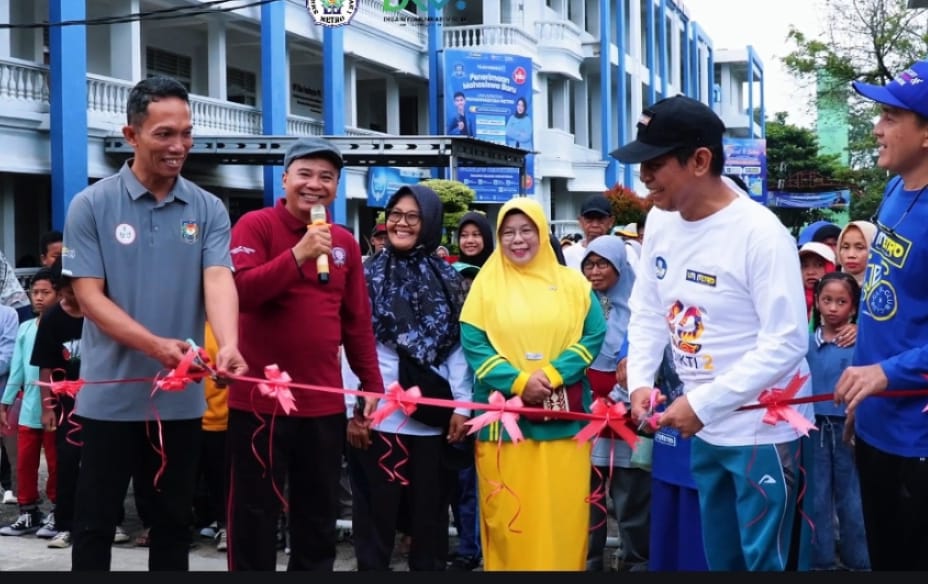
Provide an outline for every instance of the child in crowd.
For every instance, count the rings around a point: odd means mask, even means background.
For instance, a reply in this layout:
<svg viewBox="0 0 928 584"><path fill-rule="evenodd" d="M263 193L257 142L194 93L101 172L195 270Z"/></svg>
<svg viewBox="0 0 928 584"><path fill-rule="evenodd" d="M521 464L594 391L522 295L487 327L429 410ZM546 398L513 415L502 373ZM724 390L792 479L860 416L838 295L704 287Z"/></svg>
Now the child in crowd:
<svg viewBox="0 0 928 584"><path fill-rule="evenodd" d="M853 420L847 420L844 405L838 406L830 400L814 403L817 430L811 433L814 456L811 481L812 491L811 521L814 526L814 539L812 545L812 570L835 570L841 567L853 570L869 570L870 566L862 512L859 482L854 460L853 446L842 441L845 424L853 424ZM814 331L811 335L807 357L812 377L812 388L815 395L831 394L843 372L851 363L854 350L853 346L842 348L835 343L838 331L855 318L860 298L860 289L854 276L845 272L833 272L823 276L816 286L813 319ZM836 534L838 543L836 556Z"/></svg>
<svg viewBox="0 0 928 584"><path fill-rule="evenodd" d="M814 292L816 284L826 273L833 272L836 268L836 260L834 252L831 247L823 243L814 241L806 243L800 247L799 252L803 281L806 299L807 315L810 319L814 305Z"/></svg>
<svg viewBox="0 0 928 584"><path fill-rule="evenodd" d="M869 250L877 230L875 225L868 221L852 221L843 228L838 238L838 258L841 270L854 276L857 281L858 285L862 286L868 260Z"/></svg>
<svg viewBox="0 0 928 584"><path fill-rule="evenodd" d="M54 432L44 432L41 419L42 405L40 388L36 383L39 379L39 368L30 364L39 323L46 308L57 303L57 294L52 271L44 267L35 273L30 283L31 301L36 317L25 321L19 325L15 343L8 381L0 401L0 426L6 429L11 423L9 417L10 409L18 395L22 394L17 428L12 429L18 433L17 473L18 481L17 501L21 516L14 524L0 528L0 535L22 535L37 526L30 521L39 507L39 492L38 488L40 455L44 446L47 467L46 496L53 506L56 500L57 462ZM38 537L50 537L54 536L44 524L37 531ZM54 524L53 513L45 522ZM27 519L18 524L25 514Z"/></svg>

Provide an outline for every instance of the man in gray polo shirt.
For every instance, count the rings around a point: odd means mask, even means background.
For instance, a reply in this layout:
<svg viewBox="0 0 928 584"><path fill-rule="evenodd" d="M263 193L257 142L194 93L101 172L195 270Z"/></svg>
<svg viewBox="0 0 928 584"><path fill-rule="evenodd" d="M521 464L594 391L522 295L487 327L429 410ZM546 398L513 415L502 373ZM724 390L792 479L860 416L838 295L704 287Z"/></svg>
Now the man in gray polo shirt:
<svg viewBox="0 0 928 584"><path fill-rule="evenodd" d="M207 316L220 348L215 362L220 375L243 375L248 369L238 349L238 297L231 271L229 215L220 200L179 175L192 143L192 124L187 92L175 79L155 77L140 82L130 91L123 134L135 153L116 174L96 182L77 195L69 208L64 229L63 272L73 277L73 289L85 314L81 376L86 382L140 379L145 380L85 385L77 395L75 411L83 426L83 447L73 530L72 570L109 570L117 513L133 471L152 484L152 523L150 531L149 570L188 570L192 502L205 397L202 383L193 383L178 391L154 389L152 379L178 366L188 348L188 337L201 345Z"/></svg>

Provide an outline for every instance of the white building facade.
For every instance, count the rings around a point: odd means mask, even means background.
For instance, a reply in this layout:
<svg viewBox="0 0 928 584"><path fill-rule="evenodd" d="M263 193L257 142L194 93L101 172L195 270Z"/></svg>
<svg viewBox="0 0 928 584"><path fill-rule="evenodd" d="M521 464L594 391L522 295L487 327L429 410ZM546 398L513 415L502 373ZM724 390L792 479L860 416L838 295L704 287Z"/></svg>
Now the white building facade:
<svg viewBox="0 0 928 584"><path fill-rule="evenodd" d="M146 76L165 73L182 81L190 91L196 135L253 136L265 134L310 135L424 135L443 123L439 80L431 74L443 48L526 56L532 59L535 197L548 209L550 220L575 219L581 200L618 182L634 187L636 169L624 168L607 153L632 138L642 106L681 92L716 106L725 90L716 83L712 40L679 0L499 0L476 1L399 0L405 8L399 12L385 11L382 0L356 0L351 22L334 32L314 23L304 0L206 2L201 0L0 0L0 21L13 25L0 31L0 135L6 148L0 159L0 245L10 259L37 254L40 233L61 226L64 208L81 185L116 172L122 160L104 152L103 138L121 133L129 88ZM281 194L279 175L258 166L211 165L198 162L194 151L183 174L226 200L233 219ZM344 204L337 207L336 218L360 235L369 232L377 210L367 207L367 168L347 168L343 180ZM82 81L84 91L53 94L56 65L72 80ZM65 20L75 13L84 24L52 30L35 24ZM431 13L442 17L440 26L427 26L424 17ZM86 132L85 146L67 129ZM498 205L480 205L493 219ZM279 30L267 24L267 17L283 24ZM268 119L276 120L277 133L269 131ZM66 127L63 136L53 130L57 123ZM268 49L281 42L282 52Z"/></svg>

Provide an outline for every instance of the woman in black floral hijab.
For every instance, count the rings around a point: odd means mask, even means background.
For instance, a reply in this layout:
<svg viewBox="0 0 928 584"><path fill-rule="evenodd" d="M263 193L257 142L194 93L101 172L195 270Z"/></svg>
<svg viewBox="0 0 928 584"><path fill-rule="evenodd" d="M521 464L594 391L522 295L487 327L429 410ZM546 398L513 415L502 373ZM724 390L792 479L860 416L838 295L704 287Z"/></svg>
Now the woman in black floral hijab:
<svg viewBox="0 0 928 584"><path fill-rule="evenodd" d="M464 296L462 279L449 263L433 254L441 241L443 206L435 191L423 185L403 186L388 200L386 218L388 245L365 266L380 368L386 387L397 381L405 389L418 385L424 396L439 385L450 391L449 399L471 401L473 375L467 365L460 344L459 318ZM441 519L444 509L440 489L442 452L447 442L460 442L464 437L470 409L431 408L443 421L421 415L430 408L420 407L408 417L401 408L388 414L371 431L367 449L352 449L353 539L359 570L388 570L402 498L408 500L408 517L403 518L412 540L409 556L409 570L442 570L447 549L447 523ZM388 397L380 400L376 416L392 405Z"/></svg>

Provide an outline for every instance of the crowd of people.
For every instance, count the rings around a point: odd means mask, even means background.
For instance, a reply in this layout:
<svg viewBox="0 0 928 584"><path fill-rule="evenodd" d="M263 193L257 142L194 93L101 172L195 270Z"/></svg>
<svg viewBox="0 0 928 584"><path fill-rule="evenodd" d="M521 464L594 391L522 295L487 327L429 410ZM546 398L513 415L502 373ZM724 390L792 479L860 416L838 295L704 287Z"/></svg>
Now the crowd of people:
<svg viewBox="0 0 928 584"><path fill-rule="evenodd" d="M244 214L233 226L220 200L180 175L193 135L185 87L164 76L142 80L130 91L124 135L136 154L116 173L76 195L61 233L43 240L43 269L31 279L32 318L20 319L15 294L4 291L0 322L0 364L9 371L0 413L7 455L14 435L20 517L0 535L43 534L71 553L73 571L109 570L130 480L144 512L150 570L185 570L197 516L215 532L232 571L276 570L281 515L286 517L288 570L333 570L345 474L350 488L352 543L358 571L388 571L398 538L405 543L409 570L602 571L610 507L619 531L615 564L631 571L901 570L926 568L928 424L924 420L926 309L919 295L928 256L919 246L928 174L928 90L910 80L928 73L928 62L919 62L885 87L855 83L854 89L882 108L875 127L880 165L894 176L872 221L814 225L797 238L724 173L723 123L707 105L683 96L667 97L642 111L635 139L610 154L624 164L636 164L654 207L641 221L617 229L609 199L593 194L580 207L581 238L565 246L553 236L543 207L529 197L502 204L494 226L482 212L466 212L456 228L457 257L441 245L444 212L438 195L426 185L404 186L390 196L366 256L352 233L328 216L345 164L339 150L323 138L299 138L286 151L278 204ZM47 516L39 510L38 465L43 448L50 476L44 493L55 508ZM454 400L450 406L410 405L403 395ZM590 411L604 422L586 441ZM454 550L448 535L451 521L459 534Z"/></svg>

